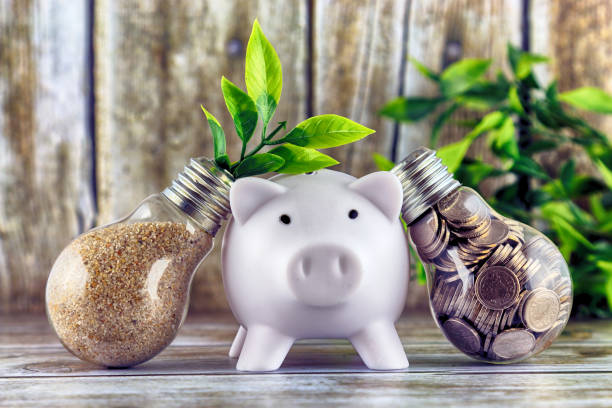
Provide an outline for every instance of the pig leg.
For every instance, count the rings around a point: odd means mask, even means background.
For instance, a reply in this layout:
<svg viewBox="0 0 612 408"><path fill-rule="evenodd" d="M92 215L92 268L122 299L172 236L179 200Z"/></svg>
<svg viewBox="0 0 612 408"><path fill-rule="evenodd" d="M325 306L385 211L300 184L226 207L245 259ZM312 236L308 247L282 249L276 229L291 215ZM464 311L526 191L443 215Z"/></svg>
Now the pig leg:
<svg viewBox="0 0 612 408"><path fill-rule="evenodd" d="M236 358L239 356L243 346L246 335L246 329L241 325L233 341L229 351L229 358Z"/></svg>
<svg viewBox="0 0 612 408"><path fill-rule="evenodd" d="M236 366L237 370L242 371L272 371L278 369L284 360L295 339L287 336L269 327L263 326L253 326L246 329L246 338Z"/></svg>
<svg viewBox="0 0 612 408"><path fill-rule="evenodd" d="M377 322L367 326L355 335L349 338L354 347L368 368L376 370L394 370L407 368L409 364L403 346L392 322Z"/></svg>

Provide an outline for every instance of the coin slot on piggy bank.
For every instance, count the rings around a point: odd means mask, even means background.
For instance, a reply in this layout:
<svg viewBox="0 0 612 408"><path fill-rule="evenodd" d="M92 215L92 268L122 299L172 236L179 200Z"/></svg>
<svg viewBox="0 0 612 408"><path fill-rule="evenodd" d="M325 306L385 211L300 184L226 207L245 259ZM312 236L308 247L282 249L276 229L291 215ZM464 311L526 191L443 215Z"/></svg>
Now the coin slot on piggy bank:
<svg viewBox="0 0 612 408"><path fill-rule="evenodd" d="M432 150L419 148L392 170L402 184L404 193L402 216L408 225L409 237L426 268L431 310L437 323L450 342L463 353L480 360L497 363L508 363L523 360L546 349L565 327L572 305L572 290L568 267L556 246L540 232L526 225L502 216L496 212L474 191L459 184L445 168Z"/></svg>

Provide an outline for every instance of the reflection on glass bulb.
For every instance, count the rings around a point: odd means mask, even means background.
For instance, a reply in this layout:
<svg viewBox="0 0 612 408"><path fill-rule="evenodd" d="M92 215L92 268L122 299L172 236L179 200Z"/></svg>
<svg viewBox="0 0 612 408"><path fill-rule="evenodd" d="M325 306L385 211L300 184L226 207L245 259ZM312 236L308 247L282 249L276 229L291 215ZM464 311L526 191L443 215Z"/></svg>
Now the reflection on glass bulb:
<svg viewBox="0 0 612 408"><path fill-rule="evenodd" d="M496 212L473 190L460 186L431 150L420 147L392 170L404 187L404 201L402 215L409 227L410 240L426 267L431 312L445 335L459 350L472 357L489 362L506 363L525 359L547 348L560 333L567 322L572 304L572 290L568 267L555 245L541 233L526 225L502 216Z"/></svg>

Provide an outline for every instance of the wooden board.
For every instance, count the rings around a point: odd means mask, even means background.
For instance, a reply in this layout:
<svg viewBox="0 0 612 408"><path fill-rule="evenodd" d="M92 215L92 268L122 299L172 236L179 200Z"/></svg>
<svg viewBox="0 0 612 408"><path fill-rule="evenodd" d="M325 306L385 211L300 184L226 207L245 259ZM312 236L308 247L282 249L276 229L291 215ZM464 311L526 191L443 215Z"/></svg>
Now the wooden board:
<svg viewBox="0 0 612 408"><path fill-rule="evenodd" d="M253 20L258 16L265 33L281 57L284 79L280 108L274 119L288 120L289 126L304 118L306 99L306 1L216 1L144 2L133 0L104 0L95 2L96 27L94 42L96 53L96 142L98 162L99 223L105 223L126 214L144 198L165 188L192 157L212 156L212 140L207 123L200 108L201 103L219 119L229 139L228 150L234 158L240 151L240 144L221 94L220 83L222 74L244 89L244 55ZM220 258L218 248L208 258L197 275L193 284L192 305L196 310L227 308L220 278Z"/></svg>
<svg viewBox="0 0 612 408"><path fill-rule="evenodd" d="M493 62L489 72L493 76L498 69L507 70L506 61L506 44L510 42L518 46L521 41L521 2L514 0L468 0L432 1L423 0L411 2L407 39L407 55L414 58L438 73L453 62L463 58L492 58ZM414 124L402 125L400 129L397 159L400 160L416 147L429 144L432 121L422 121ZM406 68L404 76L403 94L413 96L437 96L437 85L426 79L409 63ZM466 133L465 128L447 126L440 136L440 145L461 139ZM469 152L474 155L487 151L483 144L476 142ZM454 117L458 119L467 117L465 112L457 112Z"/></svg>
<svg viewBox="0 0 612 408"><path fill-rule="evenodd" d="M564 2L552 0L532 1L530 14L531 42L530 46L533 51L551 57L551 65L538 67L538 73L545 79L544 84L557 78L560 91L568 90L583 86L597 86L612 94L612 2L605 0L585 0L577 2ZM587 115L590 122L608 134L612 134L612 115Z"/></svg>
<svg viewBox="0 0 612 408"><path fill-rule="evenodd" d="M91 144L88 135L89 70L87 64L88 1L81 0L68 3L60 1L8 0L0 2L0 117L0 312L10 310L43 311L46 278L53 261L64 246L77 234L93 225L93 217Z"/></svg>
<svg viewBox="0 0 612 408"><path fill-rule="evenodd" d="M377 131L377 133L353 145L332 149L331 154L341 162L339 169L359 177L377 169L371 157L373 151L388 155L392 149L394 124L377 116L377 111L388 101L397 96L403 63L402 41L408 2L403 0L347 1L314 0L312 28L313 34L312 47L313 57L312 64L313 114L332 113L344 115Z"/></svg>
<svg viewBox="0 0 612 408"><path fill-rule="evenodd" d="M229 345L237 327L230 315L191 315L173 344L151 361L130 369L102 369L79 360L63 349L43 319L20 316L0 319L0 406L39 406L43 403L58 406L98 405L103 406L147 405L172 406L210 405L217 406L273 405L310 406L332 405L337 406L520 406L606 406L612 404L612 321L572 322L549 349L521 364L493 365L476 362L456 351L443 337L430 317L419 315L401 318L397 327L411 364L407 370L395 372L376 372L368 370L348 342L343 340L311 340L298 342L292 349L280 370L273 373L239 373L234 368L236 360L227 357Z"/></svg>
<svg viewBox="0 0 612 408"><path fill-rule="evenodd" d="M244 54L253 19L258 16L264 31L277 50L283 63L284 85L280 108L274 120L287 120L290 127L312 114L341 113L377 130L376 134L353 146L335 149L330 152L344 163L339 168L359 176L375 169L370 154L375 151L390 155L396 138L398 160L418 145L427 144L431 122L399 127L375 114L384 103L397 95L432 95L435 88L404 59L409 55L437 70L462 57L492 57L496 63L491 71L505 68L506 42L520 44L525 32L529 32L531 50L552 56L552 70L538 72L547 80L559 76L561 90L587 85L600 86L612 93L612 4L605 0L586 0L581 2L493 0L367 0L308 0L196 1L78 0L70 3L56 0L5 0L0 3L0 199L0 314L20 310L42 311L45 280L54 258L73 237L95 224L103 224L126 214L148 195L156 193L169 184L191 156L212 154L210 133L198 105L203 104L220 119L230 138L229 151L236 155L240 148L218 86L222 74L243 87ZM201 266L193 283L192 310L228 310L220 279L219 253L217 248ZM450 127L441 135L441 142L452 142L465 135L465 129ZM593 115L587 117L604 130L612 134L612 118ZM522 3L527 3L530 18L528 31L521 28ZM423 286L418 297L412 285L411 304L427 305ZM573 151L551 155L550 161L565 160ZM474 155L486 151L480 141L469 153Z"/></svg>

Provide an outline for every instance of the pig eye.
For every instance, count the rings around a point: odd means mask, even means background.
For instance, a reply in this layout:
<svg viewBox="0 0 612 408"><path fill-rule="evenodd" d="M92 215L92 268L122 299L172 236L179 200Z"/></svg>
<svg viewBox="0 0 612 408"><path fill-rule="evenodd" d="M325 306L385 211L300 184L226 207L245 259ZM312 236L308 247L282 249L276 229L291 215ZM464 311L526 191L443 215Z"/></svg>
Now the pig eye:
<svg viewBox="0 0 612 408"><path fill-rule="evenodd" d="M287 225L291 223L291 219L288 215L284 214L280 216L279 219L282 223Z"/></svg>
<svg viewBox="0 0 612 408"><path fill-rule="evenodd" d="M348 217L351 219L356 219L358 216L358 211L354 209L351 209L348 214Z"/></svg>

